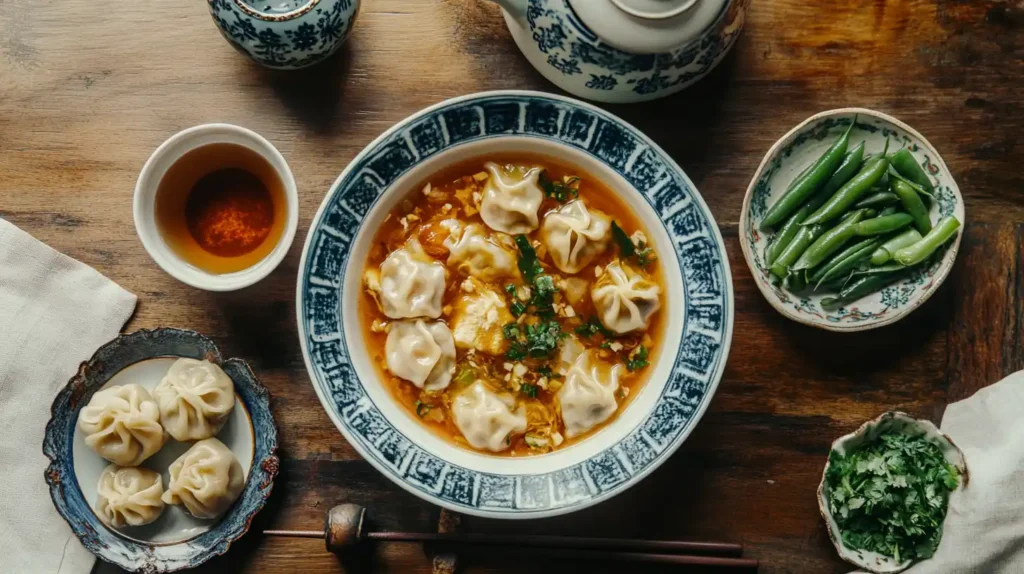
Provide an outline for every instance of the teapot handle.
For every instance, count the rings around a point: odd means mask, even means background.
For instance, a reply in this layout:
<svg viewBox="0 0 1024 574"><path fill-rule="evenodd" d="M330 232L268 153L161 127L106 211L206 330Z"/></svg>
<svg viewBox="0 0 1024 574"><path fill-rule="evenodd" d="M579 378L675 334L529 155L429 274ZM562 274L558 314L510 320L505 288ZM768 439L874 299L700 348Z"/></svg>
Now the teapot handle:
<svg viewBox="0 0 1024 574"><path fill-rule="evenodd" d="M526 26L526 15L528 0L492 0L500 6L522 26Z"/></svg>

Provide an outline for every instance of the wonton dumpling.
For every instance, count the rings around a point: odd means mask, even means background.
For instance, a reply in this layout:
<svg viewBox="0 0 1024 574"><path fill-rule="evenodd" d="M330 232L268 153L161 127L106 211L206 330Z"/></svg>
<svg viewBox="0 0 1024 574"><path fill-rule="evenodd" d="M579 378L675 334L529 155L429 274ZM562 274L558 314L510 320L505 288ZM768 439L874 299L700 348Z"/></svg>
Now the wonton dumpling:
<svg viewBox="0 0 1024 574"><path fill-rule="evenodd" d="M448 327L442 322L427 323L422 320L391 322L385 345L386 362L389 371L401 378L412 382L416 387L430 391L442 390L448 386L454 373L456 353L454 339Z"/></svg>
<svg viewBox="0 0 1024 574"><path fill-rule="evenodd" d="M608 329L620 334L647 329L651 317L660 307L660 288L657 284L642 277L616 260L609 264L591 289L591 296L601 322Z"/></svg>
<svg viewBox="0 0 1024 574"><path fill-rule="evenodd" d="M164 428L175 440L182 441L200 440L214 436L222 429L233 409L235 398L233 381L219 366L208 361L188 358L181 358L174 362L152 393L160 408L160 419Z"/></svg>
<svg viewBox="0 0 1024 574"><path fill-rule="evenodd" d="M606 215L596 210L590 211L581 200L576 199L547 214L541 227L541 236L546 245L554 263L561 271L571 274L577 273L592 261L597 256L604 252L608 243L610 227L610 220Z"/></svg>
<svg viewBox="0 0 1024 574"><path fill-rule="evenodd" d="M443 264L427 255L418 240L410 239L405 246L391 252L381 265L379 279L379 301L383 313L393 319L425 317L436 319L441 315L447 272ZM375 287L369 283L371 290Z"/></svg>
<svg viewBox="0 0 1024 574"><path fill-rule="evenodd" d="M510 174L493 162L488 162L484 166L490 175L484 190L480 210L480 215L484 222L494 230L512 235L529 233L537 228L539 223L538 212L545 195L537 183L542 170L536 168L530 169L522 176Z"/></svg>
<svg viewBox="0 0 1024 574"><path fill-rule="evenodd" d="M445 241L445 245L449 250L448 265L485 281L491 281L504 277L515 277L517 269L517 258L514 252L490 238L482 226L470 223L460 234L456 229Z"/></svg>
<svg viewBox="0 0 1024 574"><path fill-rule="evenodd" d="M222 442L214 437L197 442L169 466L170 478L166 492L161 496L164 503L176 505L184 505L188 512L197 518L212 519L221 516L235 501L241 493L245 484L244 472L237 458Z"/></svg>
<svg viewBox="0 0 1024 574"><path fill-rule="evenodd" d="M559 402L567 437L571 438L586 433L594 427L610 418L615 412L618 406L615 396L623 367L620 363L610 367L596 358L593 350L588 350L579 356L566 376L565 382L556 395Z"/></svg>
<svg viewBox="0 0 1024 574"><path fill-rule="evenodd" d="M453 399L451 409L455 424L472 447L479 449L484 449L494 452L500 452L510 447L512 435L524 433L527 426L525 406L520 406L514 413L511 409L514 405L514 399L509 396L501 396L488 389L482 381L478 380Z"/></svg>
<svg viewBox="0 0 1024 574"><path fill-rule="evenodd" d="M166 439L164 430L160 423L159 407L148 391L137 383L106 388L95 393L88 404L79 412L78 425L85 438L86 444L107 460L120 466L137 466L161 449Z"/></svg>
<svg viewBox="0 0 1024 574"><path fill-rule="evenodd" d="M163 489L161 474L145 468L123 467L110 464L101 474L97 487L98 496L94 508L99 519L107 525L117 528L146 525L155 521L163 512L165 505L162 499Z"/></svg>

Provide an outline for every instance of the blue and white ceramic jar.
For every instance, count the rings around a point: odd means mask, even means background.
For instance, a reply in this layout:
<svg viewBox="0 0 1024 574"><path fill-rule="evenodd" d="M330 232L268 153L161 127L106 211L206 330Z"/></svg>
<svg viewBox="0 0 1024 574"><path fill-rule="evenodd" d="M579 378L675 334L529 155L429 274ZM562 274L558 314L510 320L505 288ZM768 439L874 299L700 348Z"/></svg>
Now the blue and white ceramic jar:
<svg viewBox="0 0 1024 574"><path fill-rule="evenodd" d="M208 0L209 10L221 33L236 49L264 66L279 69L298 69L320 62L335 52L348 37L358 11L360 0Z"/></svg>
<svg viewBox="0 0 1024 574"><path fill-rule="evenodd" d="M739 36L750 0L494 0L503 7L506 22L518 47L534 67L557 86L580 97L611 103L626 103L652 100L680 91L707 75L725 56Z"/></svg>

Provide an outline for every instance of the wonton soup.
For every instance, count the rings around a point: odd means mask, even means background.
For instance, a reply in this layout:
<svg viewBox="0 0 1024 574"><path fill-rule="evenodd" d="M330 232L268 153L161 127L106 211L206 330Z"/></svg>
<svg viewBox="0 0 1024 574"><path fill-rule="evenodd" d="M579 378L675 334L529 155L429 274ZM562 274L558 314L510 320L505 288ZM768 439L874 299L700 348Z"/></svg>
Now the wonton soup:
<svg viewBox="0 0 1024 574"><path fill-rule="evenodd" d="M640 390L657 353L666 301L656 248L629 207L593 177L544 157L509 155L468 160L433 176L396 207L376 232L362 276L363 293L359 303L369 352L387 388L415 419L459 446L487 453L518 456L551 452L583 439L610 422Z"/></svg>

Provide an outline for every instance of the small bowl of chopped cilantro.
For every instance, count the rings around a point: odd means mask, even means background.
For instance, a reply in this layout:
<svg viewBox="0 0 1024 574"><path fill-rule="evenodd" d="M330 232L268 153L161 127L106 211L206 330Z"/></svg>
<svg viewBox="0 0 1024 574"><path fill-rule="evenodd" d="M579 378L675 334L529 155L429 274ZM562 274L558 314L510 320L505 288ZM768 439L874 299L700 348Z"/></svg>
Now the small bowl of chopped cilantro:
<svg viewBox="0 0 1024 574"><path fill-rule="evenodd" d="M941 541L943 524L951 495L969 481L963 452L931 422L913 418L905 413L893 411L883 414L833 443L818 491L819 507L840 557L863 569L877 574L901 572L916 562L931 557Z"/></svg>

